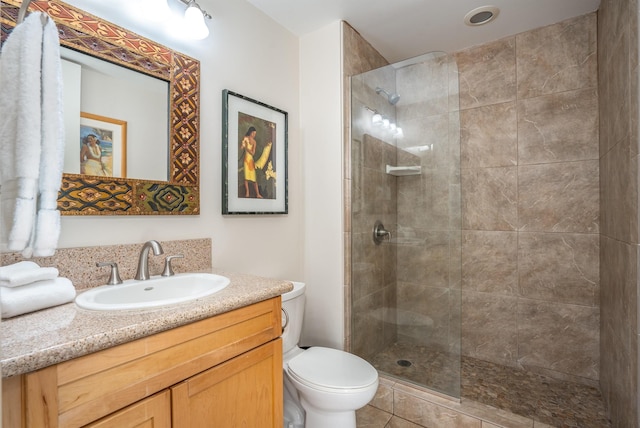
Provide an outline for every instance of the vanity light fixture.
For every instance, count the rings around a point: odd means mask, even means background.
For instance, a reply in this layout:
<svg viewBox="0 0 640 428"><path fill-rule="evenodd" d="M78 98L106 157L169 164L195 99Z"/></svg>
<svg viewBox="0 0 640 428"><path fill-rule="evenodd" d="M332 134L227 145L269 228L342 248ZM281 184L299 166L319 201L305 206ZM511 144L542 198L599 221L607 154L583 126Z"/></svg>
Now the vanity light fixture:
<svg viewBox="0 0 640 428"><path fill-rule="evenodd" d="M206 38L209 34L209 30L207 25L205 19L212 19L212 16L204 10L201 7L195 0L181 0L179 1L188 6L184 14L184 29L188 37L192 39L199 40Z"/></svg>

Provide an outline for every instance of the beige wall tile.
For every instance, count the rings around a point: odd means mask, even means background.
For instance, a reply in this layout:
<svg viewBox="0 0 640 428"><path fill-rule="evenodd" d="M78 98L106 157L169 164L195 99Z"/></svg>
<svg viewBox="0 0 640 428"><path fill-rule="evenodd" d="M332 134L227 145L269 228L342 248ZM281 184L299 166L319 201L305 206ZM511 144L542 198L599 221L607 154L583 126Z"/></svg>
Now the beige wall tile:
<svg viewBox="0 0 640 428"><path fill-rule="evenodd" d="M599 300L599 236L595 234L537 233L520 233L518 240L518 267L519 295L524 297L549 301L577 304L597 307Z"/></svg>
<svg viewBox="0 0 640 428"><path fill-rule="evenodd" d="M462 197L462 228L474 230L500 230L507 231L517 229L517 167L498 167L496 168L485 168L463 169L461 175Z"/></svg>
<svg viewBox="0 0 640 428"><path fill-rule="evenodd" d="M518 137L516 109L516 103L511 101L504 103L496 104L464 110L460 113L461 133L460 145L461 151L461 168L469 168L504 166L512 166L517 164Z"/></svg>
<svg viewBox="0 0 640 428"><path fill-rule="evenodd" d="M449 286L449 251L450 245L448 232L440 231L422 231L416 230L412 235L419 240L417 245L397 245L397 281L402 282L445 288Z"/></svg>
<svg viewBox="0 0 640 428"><path fill-rule="evenodd" d="M598 379L599 369L599 308L561 304L524 299L518 299L518 363L524 366L538 366L589 379Z"/></svg>
<svg viewBox="0 0 640 428"><path fill-rule="evenodd" d="M523 166L518 167L518 226L520 231L574 232L597 233L599 221L599 194L598 161L592 161L568 162Z"/></svg>
<svg viewBox="0 0 640 428"><path fill-rule="evenodd" d="M511 366L515 366L518 353L518 330L517 297L501 296L494 294L463 291L462 296L461 326L462 330L462 354L483 360L494 362Z"/></svg>
<svg viewBox="0 0 640 428"><path fill-rule="evenodd" d="M518 263L517 240L518 236L516 232L486 231L463 231L462 238L462 286L464 290L487 292L506 295L513 295L517 294L518 274Z"/></svg>
<svg viewBox="0 0 640 428"><path fill-rule="evenodd" d="M518 103L518 125L517 129L518 141L518 165L568 161L598 159L599 152L598 133L597 91L593 88L583 90L563 92L522 100Z"/></svg>
<svg viewBox="0 0 640 428"><path fill-rule="evenodd" d="M517 67L518 99L526 98L563 91L595 87L597 75L596 24L596 13L584 16L516 35L517 52L516 57Z"/></svg>
<svg viewBox="0 0 640 428"><path fill-rule="evenodd" d="M625 140L617 144L601 157L600 163L602 170L600 187L602 196L601 207L601 231L605 234L625 242L638 243L638 181L628 179L638 174L638 157L632 154L629 141Z"/></svg>
<svg viewBox="0 0 640 428"><path fill-rule="evenodd" d="M511 37L458 52L455 55L458 66L460 91L460 110L515 100L516 96L515 38Z"/></svg>

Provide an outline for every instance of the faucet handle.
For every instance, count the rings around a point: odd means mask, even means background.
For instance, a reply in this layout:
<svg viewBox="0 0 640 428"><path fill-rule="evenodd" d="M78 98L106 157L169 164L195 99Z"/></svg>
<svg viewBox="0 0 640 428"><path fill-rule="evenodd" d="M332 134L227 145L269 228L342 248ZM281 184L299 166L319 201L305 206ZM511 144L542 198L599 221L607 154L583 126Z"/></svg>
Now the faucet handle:
<svg viewBox="0 0 640 428"><path fill-rule="evenodd" d="M122 284L122 280L119 274L117 263L113 262L99 262L95 264L98 267L110 266L111 267L110 276L107 283L109 285L115 285Z"/></svg>
<svg viewBox="0 0 640 428"><path fill-rule="evenodd" d="M176 255L168 256L165 258L165 262L164 269L161 275L162 276L172 276L175 274L172 267L171 262L173 259L178 258L182 258L185 256L182 254L178 254Z"/></svg>

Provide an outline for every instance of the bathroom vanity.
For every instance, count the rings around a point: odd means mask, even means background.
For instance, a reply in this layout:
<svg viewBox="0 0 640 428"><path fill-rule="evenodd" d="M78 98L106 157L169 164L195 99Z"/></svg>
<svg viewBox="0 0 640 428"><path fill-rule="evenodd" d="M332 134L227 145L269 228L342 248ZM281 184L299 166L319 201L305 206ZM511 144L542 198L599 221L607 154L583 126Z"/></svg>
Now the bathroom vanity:
<svg viewBox="0 0 640 428"><path fill-rule="evenodd" d="M281 294L292 289L291 283L248 276L229 274L231 285L217 295L184 305L159 310L116 313L85 311L70 304L3 322L3 376L3 404L3 427L126 427L143 426L166 427L223 427L227 426L276 427L282 424L282 395ZM31 353L25 350L28 344L14 342L30 318L35 324L57 315L67 321L59 330L34 334ZM101 324L103 333L94 330ZM93 347L101 349L87 353Z"/></svg>

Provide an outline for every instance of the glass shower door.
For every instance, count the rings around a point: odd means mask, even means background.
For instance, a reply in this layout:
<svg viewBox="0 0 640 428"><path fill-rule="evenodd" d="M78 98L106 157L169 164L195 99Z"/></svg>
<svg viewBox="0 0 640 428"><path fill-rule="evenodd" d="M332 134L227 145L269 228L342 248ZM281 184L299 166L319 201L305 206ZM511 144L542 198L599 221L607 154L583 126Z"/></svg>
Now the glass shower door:
<svg viewBox="0 0 640 428"><path fill-rule="evenodd" d="M454 58L444 53L435 52L351 77L351 193L351 267L351 351L369 361L384 374L456 397L460 394L461 209L460 202L460 136L457 69ZM389 234L374 231L378 221Z"/></svg>

